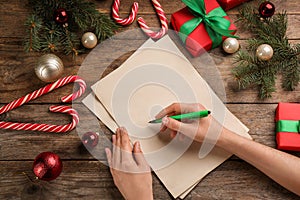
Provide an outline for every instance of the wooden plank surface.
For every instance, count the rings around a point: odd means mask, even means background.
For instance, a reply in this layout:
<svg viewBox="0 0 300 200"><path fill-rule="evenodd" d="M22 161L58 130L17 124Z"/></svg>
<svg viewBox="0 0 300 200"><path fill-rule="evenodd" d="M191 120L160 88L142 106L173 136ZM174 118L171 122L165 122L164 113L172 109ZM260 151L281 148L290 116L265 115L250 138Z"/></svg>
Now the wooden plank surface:
<svg viewBox="0 0 300 200"><path fill-rule="evenodd" d="M94 159L87 151L82 151L79 135L83 133L75 130L67 134L40 133L36 132L26 131L0 130L1 151L0 160L30 160L36 156L41 150L57 152L64 159ZM274 117L276 105L274 104L228 104L229 110L234 114L250 129L250 133L254 140L258 142L272 147L276 147L275 140L275 128ZM33 104L35 105L25 105L6 114L6 116L1 120L10 121L17 121L35 123L64 124L69 123L69 117L61 114L48 113L47 110L49 105ZM102 133L110 139L110 133L101 122L98 122L94 116L86 107L81 104L74 105L80 116L80 123L77 128L81 131L85 132L90 131L96 131ZM105 161L104 153L103 151L99 158ZM30 145L30 151L20 151L29 147ZM33 116L27 116L29 112L34 113ZM99 123L103 125L99 128Z"/></svg>
<svg viewBox="0 0 300 200"><path fill-rule="evenodd" d="M96 130L102 132L100 142L110 138L111 132L100 122L81 103L82 97L74 105L79 112L81 119L78 129L66 134L58 134L18 131L0 130L0 199L120 199L121 195L114 185L108 169L102 162L106 162L103 151L99 150L98 160L94 157L82 146L79 135L88 130ZM0 101L2 105L45 85L34 74L35 60L42 54L38 53L24 53L22 44L25 32L24 22L30 11L26 5L26 1L16 0L0 0ZM268 146L275 147L275 134L274 114L277 102L300 102L300 85L292 92L283 91L280 86L280 76L276 82L277 91L271 99L261 100L257 98L257 90L253 88L239 91L231 73L233 56L224 54L220 48L215 48L210 54L220 75L220 79L225 88L226 98L223 99L230 111L234 114L250 129L250 133L254 140ZM298 199L298 197L280 186L250 165L234 156L211 173L190 193L186 199ZM87 77L87 84L90 85L116 68L125 60L147 39L139 30L132 31L138 27L136 23L130 26L119 30L114 39L114 55L109 50L110 46L102 45L102 53L99 57L100 66L89 66L87 53L79 56L74 60L69 56L61 56L65 66L64 75L81 74ZM69 123L70 118L64 115L49 113L47 110L50 105L59 104L61 97L73 91L73 84L69 85L6 114L0 115L0 120L60 124ZM35 181L31 182L23 173L27 174L29 178L35 180L31 170L34 157L42 151L52 151L58 153L63 160L64 168L63 172L56 180L49 182ZM287 10L288 16L288 28L287 35L291 43L300 43L300 8L298 0L273 0L277 10ZM159 22L150 1L139 1L139 13L152 27L159 27ZM171 199L170 195L157 178L153 174L154 199ZM184 6L180 0L172 1L160 0L169 20L171 14ZM110 14L111 0L91 0L102 13ZM245 45L245 40L251 36L248 31L240 28L241 24L237 24L242 49ZM133 1L129 0L121 0L121 15L126 16ZM229 15L233 20L237 19L237 8L228 11ZM196 67L200 74L205 73L205 68L200 65ZM212 78L203 75L214 89ZM195 64L199 60L188 57ZM90 70L80 72L85 67ZM299 157L300 153L291 153ZM257 0L249 3L257 4ZM103 141L102 148L106 145ZM131 31L128 35L125 31ZM96 74L93 70L99 70Z"/></svg>
<svg viewBox="0 0 300 200"><path fill-rule="evenodd" d="M32 163L31 161L16 161L6 162L0 161L0 175L3 177L10 177L10 179L0 179L1 189L0 199L93 199L121 199L121 195L115 187L111 178L108 168L104 165L97 161L70 161L64 160L63 172L55 181L49 182L41 182L35 181L31 182L23 173L27 174L29 178L34 179L30 170ZM185 199L191 199L297 199L297 196L287 191L260 172L243 161L227 161L207 176L203 180ZM163 187L155 175L152 175L153 179L154 199L171 199L170 195ZM2 185L6 185L4 188Z"/></svg>

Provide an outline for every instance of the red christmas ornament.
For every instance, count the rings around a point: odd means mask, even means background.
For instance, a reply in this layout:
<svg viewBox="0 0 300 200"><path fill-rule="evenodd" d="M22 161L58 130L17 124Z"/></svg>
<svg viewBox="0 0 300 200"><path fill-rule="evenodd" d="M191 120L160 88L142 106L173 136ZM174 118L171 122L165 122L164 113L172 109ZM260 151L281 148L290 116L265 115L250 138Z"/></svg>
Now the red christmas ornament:
<svg viewBox="0 0 300 200"><path fill-rule="evenodd" d="M98 143L99 133L91 132L86 132L82 137L82 142L87 148L91 148L90 149L95 147Z"/></svg>
<svg viewBox="0 0 300 200"><path fill-rule="evenodd" d="M67 23L68 19L68 15L66 10L64 8L60 8L54 11L54 21L59 24L63 24L62 25Z"/></svg>
<svg viewBox="0 0 300 200"><path fill-rule="evenodd" d="M259 7L259 13L261 17L266 18L273 16L273 15L275 12L275 8L274 4L270 3L272 2L267 1L265 2L263 2Z"/></svg>
<svg viewBox="0 0 300 200"><path fill-rule="evenodd" d="M33 165L33 171L37 178L42 180L49 181L55 179L59 176L62 171L62 166L63 168L62 162L60 158L57 154L50 152L42 152L44 153L40 153L35 159Z"/></svg>

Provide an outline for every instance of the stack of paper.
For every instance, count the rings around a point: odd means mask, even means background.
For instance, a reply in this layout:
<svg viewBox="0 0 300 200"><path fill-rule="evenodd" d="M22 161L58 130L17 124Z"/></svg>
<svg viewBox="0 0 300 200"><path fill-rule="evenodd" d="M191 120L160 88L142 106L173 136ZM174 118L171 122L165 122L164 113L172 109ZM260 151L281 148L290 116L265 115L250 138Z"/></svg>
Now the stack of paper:
<svg viewBox="0 0 300 200"><path fill-rule="evenodd" d="M183 198L199 183L201 179L232 155L219 148L215 147L203 158L199 158L199 152L201 144L187 140L181 142L175 139L171 141L166 133L159 133L160 124L150 125L146 122L153 119L155 115L158 111L174 102L194 103L198 102L202 104L211 111L213 116L227 128L239 134L251 138L248 134L248 130L225 106L191 64L183 55L169 37L165 37L156 42L149 40L141 47L117 69L102 79L92 86L93 94L88 95L83 102L108 128L114 132L119 125L126 127L128 131L132 141L139 140L148 162L156 174L174 198L178 197Z"/></svg>

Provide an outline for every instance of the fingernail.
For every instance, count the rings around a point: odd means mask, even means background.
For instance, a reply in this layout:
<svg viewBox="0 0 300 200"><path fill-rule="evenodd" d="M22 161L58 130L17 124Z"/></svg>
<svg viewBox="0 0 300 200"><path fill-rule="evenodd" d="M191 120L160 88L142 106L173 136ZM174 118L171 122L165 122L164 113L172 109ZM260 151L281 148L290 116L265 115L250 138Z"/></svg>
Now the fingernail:
<svg viewBox="0 0 300 200"><path fill-rule="evenodd" d="M136 145L137 149L140 150L141 150L140 147L140 142L138 141L137 140Z"/></svg>
<svg viewBox="0 0 300 200"><path fill-rule="evenodd" d="M163 122L160 127L160 132L163 128L164 126Z"/></svg>
<svg viewBox="0 0 300 200"><path fill-rule="evenodd" d="M162 120L163 125L166 125L167 124L169 120L168 117L164 117Z"/></svg>

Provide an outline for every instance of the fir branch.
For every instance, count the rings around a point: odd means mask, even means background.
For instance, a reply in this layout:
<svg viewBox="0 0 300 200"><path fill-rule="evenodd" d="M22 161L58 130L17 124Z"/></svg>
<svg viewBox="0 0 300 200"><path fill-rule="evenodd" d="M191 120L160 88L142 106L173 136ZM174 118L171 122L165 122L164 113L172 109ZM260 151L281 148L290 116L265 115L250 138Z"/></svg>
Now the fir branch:
<svg viewBox="0 0 300 200"><path fill-rule="evenodd" d="M26 38L25 45L24 43L24 48L26 52L37 51L41 50L40 49L40 44L39 46L40 41L39 34L38 34L41 29L42 25L42 21L39 17L35 15L32 15L26 20L25 25L27 27L26 31L28 35Z"/></svg>
<svg viewBox="0 0 300 200"><path fill-rule="evenodd" d="M298 84L300 80L300 67L298 59L292 58L294 59L287 61L289 62L284 62L283 67L285 70L282 71L283 78L282 87L286 90L294 90Z"/></svg>
<svg viewBox="0 0 300 200"><path fill-rule="evenodd" d="M252 33L254 37L247 40L247 51L240 50L236 56L234 62L235 66L232 71L233 75L239 84L240 88L246 88L255 85L259 87L259 97L263 99L264 98L271 97L271 94L276 90L275 85L276 75L281 73L283 78L282 83L282 87L286 90L294 90L300 81L300 67L299 63L300 43L293 46L290 45L286 36L287 24L287 15L285 11L277 14L270 18L262 19L254 8L249 6L246 6L239 11L239 21L241 21L244 27L248 28ZM274 51L273 57L268 61L260 61L255 55L256 48L262 44L267 44L271 45Z"/></svg>
<svg viewBox="0 0 300 200"><path fill-rule="evenodd" d="M51 23L53 24L49 24L49 26L50 27L46 26L44 31L45 33L44 37L43 35L43 39L41 42L41 51L46 52L55 52L60 51L61 47L60 39L62 35L59 30L61 28L56 25L57 24Z"/></svg>
<svg viewBox="0 0 300 200"><path fill-rule="evenodd" d="M79 41L75 34L69 31L68 28L65 28L65 30L62 36L61 42L63 47L63 51L64 51L66 55L72 54L73 56L73 57L78 55L78 48L77 50L76 46L79 46Z"/></svg>
<svg viewBox="0 0 300 200"><path fill-rule="evenodd" d="M80 44L80 40L82 36L82 33L90 31L94 32L100 42L113 35L115 30L119 28L110 18L110 17L101 13L95 8L95 4L89 1L77 0L28 0L28 4L32 9L33 14L29 16L25 24L28 28L27 35L25 39L24 47L26 51L63 52L66 54L71 54L76 55L80 53L85 51ZM60 8L64 8L67 12L68 16L67 29L66 31L66 25L59 25L54 22L54 12Z"/></svg>
<svg viewBox="0 0 300 200"><path fill-rule="evenodd" d="M262 100L263 98L267 98L271 97L271 93L275 92L276 91L274 86L275 84L275 78L274 76L272 77L262 77L262 78L259 84L260 89L259 94L259 96Z"/></svg>
<svg viewBox="0 0 300 200"><path fill-rule="evenodd" d="M102 41L107 38L115 34L115 30L116 30L120 27L117 25L106 16L100 13L99 14L98 19L93 22L95 23L91 25L95 28L95 33L98 39L98 40ZM111 27L113 28L110 28Z"/></svg>
<svg viewBox="0 0 300 200"><path fill-rule="evenodd" d="M97 16L98 12L95 10L94 5L94 4L90 2L80 1L70 1L66 6L70 13L72 13L71 18L71 24L72 26L74 22L81 30L85 30L89 28L91 24L91 20L92 22Z"/></svg>

